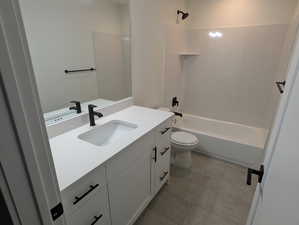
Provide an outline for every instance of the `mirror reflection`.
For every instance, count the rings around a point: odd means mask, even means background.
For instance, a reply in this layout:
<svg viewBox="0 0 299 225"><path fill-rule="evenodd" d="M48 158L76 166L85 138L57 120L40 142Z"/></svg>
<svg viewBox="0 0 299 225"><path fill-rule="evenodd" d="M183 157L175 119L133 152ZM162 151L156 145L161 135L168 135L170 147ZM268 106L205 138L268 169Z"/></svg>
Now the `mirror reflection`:
<svg viewBox="0 0 299 225"><path fill-rule="evenodd" d="M31 0L21 0L20 4L34 70L42 107L47 122L55 122L76 115L79 111L78 101L80 104L82 113L87 111L87 105L91 103L101 108L120 100L131 96L130 39L130 26L129 5L127 0L43 0L39 1Z"/></svg>

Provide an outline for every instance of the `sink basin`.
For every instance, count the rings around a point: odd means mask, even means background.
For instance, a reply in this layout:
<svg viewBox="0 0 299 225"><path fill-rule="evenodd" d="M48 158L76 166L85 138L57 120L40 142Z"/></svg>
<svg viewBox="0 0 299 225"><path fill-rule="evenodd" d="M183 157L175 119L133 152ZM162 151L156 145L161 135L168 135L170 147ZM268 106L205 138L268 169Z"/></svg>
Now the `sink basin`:
<svg viewBox="0 0 299 225"><path fill-rule="evenodd" d="M113 120L97 127L87 132L83 133L78 136L78 138L82 140L90 143L97 146L104 146L114 142L119 138L126 135L127 134L131 131L137 128L137 125L123 121Z"/></svg>

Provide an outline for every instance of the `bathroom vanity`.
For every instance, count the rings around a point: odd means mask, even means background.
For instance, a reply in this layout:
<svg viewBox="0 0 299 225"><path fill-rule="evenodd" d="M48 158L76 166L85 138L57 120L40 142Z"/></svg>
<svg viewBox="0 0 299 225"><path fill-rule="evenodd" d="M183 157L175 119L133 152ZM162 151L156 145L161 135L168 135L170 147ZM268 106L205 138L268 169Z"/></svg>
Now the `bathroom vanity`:
<svg viewBox="0 0 299 225"><path fill-rule="evenodd" d="M50 139L50 143L62 198L68 224L77 225L132 225L140 214L169 178L170 160L170 138L172 113L135 106L132 106L98 120L95 127L85 125Z"/></svg>

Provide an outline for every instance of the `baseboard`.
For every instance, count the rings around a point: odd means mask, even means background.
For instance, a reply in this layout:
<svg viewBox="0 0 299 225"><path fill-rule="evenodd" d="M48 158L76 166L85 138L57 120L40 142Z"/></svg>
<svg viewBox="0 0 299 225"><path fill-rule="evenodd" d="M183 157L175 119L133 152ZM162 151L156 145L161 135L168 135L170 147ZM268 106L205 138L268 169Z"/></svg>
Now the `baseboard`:
<svg viewBox="0 0 299 225"><path fill-rule="evenodd" d="M212 158L214 158L227 162L231 163L247 168L251 168L252 166L246 163L242 162L226 157L216 154L206 151L198 149L194 149L196 150L193 150L193 152L201 154L208 156Z"/></svg>

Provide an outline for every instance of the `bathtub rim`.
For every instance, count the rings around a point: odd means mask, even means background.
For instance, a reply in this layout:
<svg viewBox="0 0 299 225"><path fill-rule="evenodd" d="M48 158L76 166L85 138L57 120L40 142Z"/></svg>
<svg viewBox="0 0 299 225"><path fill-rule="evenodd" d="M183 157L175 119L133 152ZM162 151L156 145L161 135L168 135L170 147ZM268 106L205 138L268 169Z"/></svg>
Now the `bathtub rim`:
<svg viewBox="0 0 299 225"><path fill-rule="evenodd" d="M262 150L264 150L266 143L269 130L265 129L266 128L254 127L250 126L233 122L227 121L223 121L211 118L204 117L191 114L186 114L185 112L184 116L193 118L197 119L206 120L211 122L222 123L245 128L253 130L260 131L263 133L263 143L253 143L243 142L240 140L236 138L232 138L219 135L211 132L207 132L200 130L189 128L184 126L184 124L182 125L176 125L180 123L181 122L176 122L173 127L176 129L180 129L189 132L197 134L200 134L217 138L222 140L229 141L248 146L258 148ZM180 120L184 120L184 118Z"/></svg>

